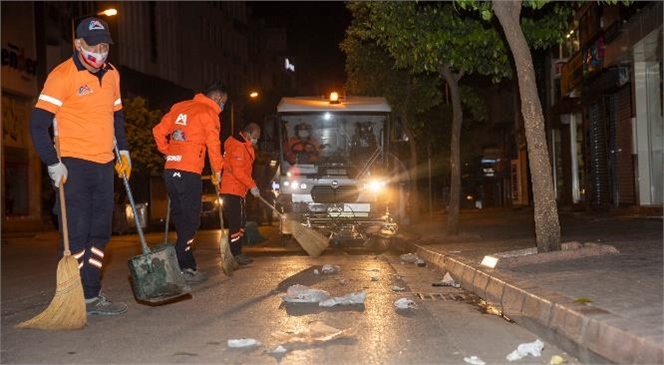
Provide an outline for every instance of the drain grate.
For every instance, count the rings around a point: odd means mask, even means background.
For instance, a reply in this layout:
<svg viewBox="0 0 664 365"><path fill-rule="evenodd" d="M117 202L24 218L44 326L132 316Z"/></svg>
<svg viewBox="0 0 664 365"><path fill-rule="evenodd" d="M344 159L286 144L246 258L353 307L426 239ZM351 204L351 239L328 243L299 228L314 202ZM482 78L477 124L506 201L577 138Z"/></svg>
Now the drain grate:
<svg viewBox="0 0 664 365"><path fill-rule="evenodd" d="M437 300L454 301L458 301L467 302L473 300L474 295L470 294L462 293L414 293L416 297L422 300Z"/></svg>

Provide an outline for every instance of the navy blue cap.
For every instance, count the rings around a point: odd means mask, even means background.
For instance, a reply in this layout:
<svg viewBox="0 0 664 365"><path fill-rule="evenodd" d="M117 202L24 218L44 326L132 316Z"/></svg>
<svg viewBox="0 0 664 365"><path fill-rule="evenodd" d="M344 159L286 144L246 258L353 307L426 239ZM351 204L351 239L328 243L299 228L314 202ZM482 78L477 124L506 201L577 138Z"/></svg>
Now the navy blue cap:
<svg viewBox="0 0 664 365"><path fill-rule="evenodd" d="M108 25L105 21L97 18L86 18L79 24L76 30L76 38L83 38L88 45L96 45L100 43L104 43L113 44Z"/></svg>

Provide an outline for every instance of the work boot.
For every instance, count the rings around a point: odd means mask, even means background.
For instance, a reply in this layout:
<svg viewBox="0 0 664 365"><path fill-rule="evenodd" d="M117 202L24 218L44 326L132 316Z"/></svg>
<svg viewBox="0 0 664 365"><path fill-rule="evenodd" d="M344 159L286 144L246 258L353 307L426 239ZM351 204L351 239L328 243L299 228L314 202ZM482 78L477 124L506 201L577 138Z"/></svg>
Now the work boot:
<svg viewBox="0 0 664 365"><path fill-rule="evenodd" d="M235 261L239 264L237 265L245 266L251 264L254 260L247 256L243 254L239 254L235 256L234 257Z"/></svg>
<svg viewBox="0 0 664 365"><path fill-rule="evenodd" d="M209 279L208 278L203 272L189 268L182 270L182 272L183 276L186 283L189 284L194 284L192 285L199 284L204 282Z"/></svg>
<svg viewBox="0 0 664 365"><path fill-rule="evenodd" d="M109 300L101 293L95 298L85 299L86 305L86 311L88 315L119 315L123 314L127 311L127 307L126 303L120 302L114 303Z"/></svg>

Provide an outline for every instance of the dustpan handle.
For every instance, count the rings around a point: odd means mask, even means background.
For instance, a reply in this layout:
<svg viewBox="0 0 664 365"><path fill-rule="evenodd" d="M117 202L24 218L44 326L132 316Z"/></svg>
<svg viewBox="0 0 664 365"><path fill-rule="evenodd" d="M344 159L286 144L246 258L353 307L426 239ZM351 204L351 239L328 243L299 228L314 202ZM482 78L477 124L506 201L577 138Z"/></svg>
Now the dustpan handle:
<svg viewBox="0 0 664 365"><path fill-rule="evenodd" d="M167 198L167 210L165 222L165 228L164 239L164 243L167 243L168 241L168 237L169 225L171 206L171 202L170 198Z"/></svg>
<svg viewBox="0 0 664 365"><path fill-rule="evenodd" d="M133 212L136 227L144 254L150 253L150 249L147 245L140 222L135 204L127 178L125 174L122 175L123 182L126 190L127 196ZM116 143L114 143L114 149L117 161L121 161L121 156Z"/></svg>

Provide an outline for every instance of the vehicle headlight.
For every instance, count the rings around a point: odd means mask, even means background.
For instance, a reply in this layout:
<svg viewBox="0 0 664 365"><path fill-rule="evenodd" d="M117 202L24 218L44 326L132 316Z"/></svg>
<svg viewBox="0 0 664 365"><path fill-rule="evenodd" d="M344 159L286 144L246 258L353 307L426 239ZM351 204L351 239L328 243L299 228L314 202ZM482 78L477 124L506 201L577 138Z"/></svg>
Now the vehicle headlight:
<svg viewBox="0 0 664 365"><path fill-rule="evenodd" d="M381 180L373 180L369 182L365 187L376 193L380 192L385 186L386 185L385 181Z"/></svg>

